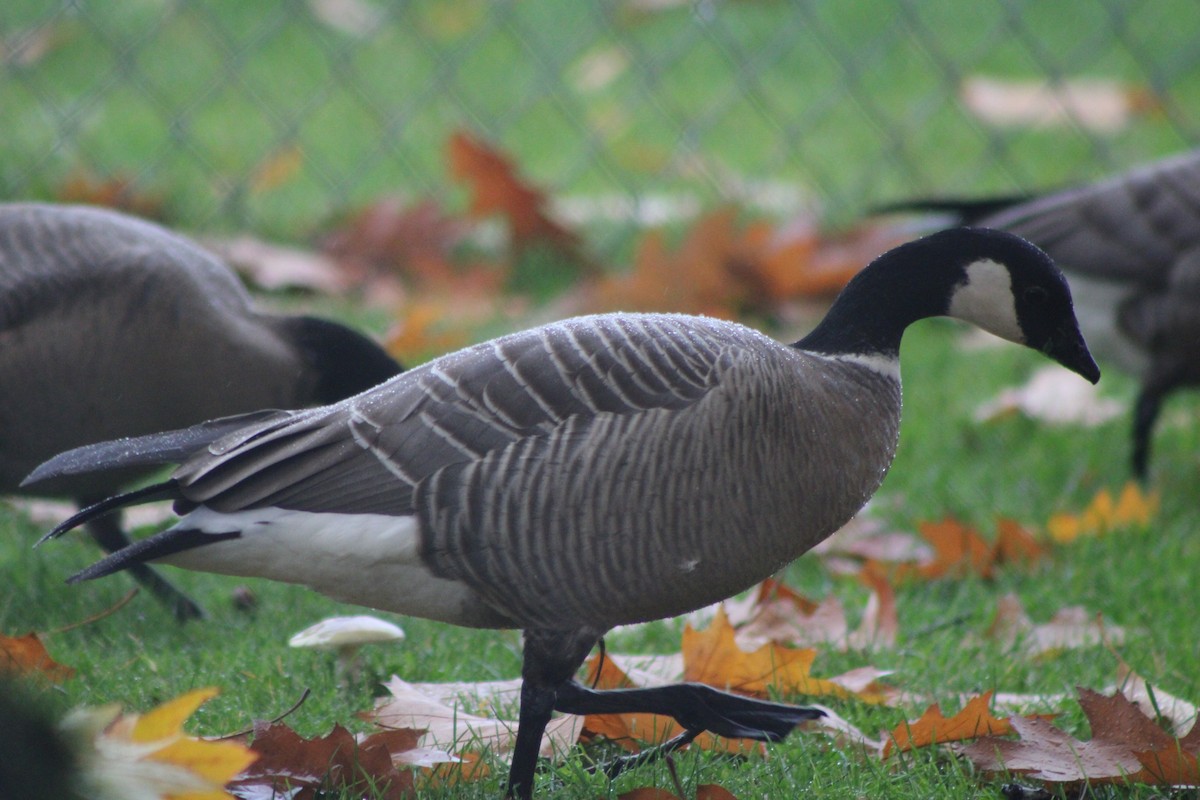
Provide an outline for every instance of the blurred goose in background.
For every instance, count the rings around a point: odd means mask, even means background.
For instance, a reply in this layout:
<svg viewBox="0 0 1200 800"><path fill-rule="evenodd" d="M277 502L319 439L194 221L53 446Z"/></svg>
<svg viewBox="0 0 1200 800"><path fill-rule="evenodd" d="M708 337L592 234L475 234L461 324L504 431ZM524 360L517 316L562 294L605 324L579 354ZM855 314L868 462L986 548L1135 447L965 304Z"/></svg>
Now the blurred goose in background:
<svg viewBox="0 0 1200 800"><path fill-rule="evenodd" d="M1098 183L1030 197L904 201L887 207L888 211L935 211L948 213L947 225L972 224L1008 230L1045 249L1063 269L1071 286L1084 335L1097 354L1139 377L1141 384L1134 411L1131 464L1135 476L1144 481L1147 476L1153 429L1167 395L1179 388L1200 385L1200 149L1160 161Z"/></svg>
<svg viewBox="0 0 1200 800"><path fill-rule="evenodd" d="M371 387L398 373L400 366L370 339L341 325L312 317L271 316L253 310L248 292L225 264L187 239L152 224L108 210L74 206L0 204L0 494L15 493L22 478L52 454L87 443L193 425L212 418L269 408L294 408L334 402ZM58 480L39 487L37 494L70 497L85 507L149 473L143 469L120 469ZM135 566L135 577L171 605L180 619L200 615L197 606L142 564ZM117 516L89 521L89 532L110 553L130 544Z"/></svg>
<svg viewBox="0 0 1200 800"><path fill-rule="evenodd" d="M519 725L507 787L511 796L531 796L539 741L552 713L654 712L674 716L687 731L667 749L704 732L774 741L819 711L740 697L695 684L598 693L573 678L593 646L611 627L685 613L731 596L775 573L845 523L876 492L894 456L900 421L899 345L906 326L927 316L952 315L1040 351L1093 382L1100 377L1076 324L1067 283L1045 254L1013 235L961 228L908 243L881 256L849 283L818 328L791 346L729 321L670 314L614 314L577 318L510 335L439 358L358 396L326 407L91 446L59 456L30 475L29 484L74 479L93 471L182 462L168 481L100 503L59 526L47 538L120 507L154 499L172 499L181 518L172 528L121 550L71 579L90 579L152 560L222 574L261 576L305 585L343 601L473 627L520 628L525 633Z"/></svg>

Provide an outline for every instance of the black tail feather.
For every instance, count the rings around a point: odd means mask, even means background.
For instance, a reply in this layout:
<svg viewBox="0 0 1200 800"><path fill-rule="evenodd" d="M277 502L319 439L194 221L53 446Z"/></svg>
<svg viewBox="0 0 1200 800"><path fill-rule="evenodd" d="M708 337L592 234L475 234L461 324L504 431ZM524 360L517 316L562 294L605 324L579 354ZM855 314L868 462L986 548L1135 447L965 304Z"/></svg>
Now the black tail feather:
<svg viewBox="0 0 1200 800"><path fill-rule="evenodd" d="M211 533L193 529L168 529L145 539L139 540L66 579L69 584L102 577L139 564L227 539L240 537L240 531Z"/></svg>
<svg viewBox="0 0 1200 800"><path fill-rule="evenodd" d="M938 213L950 215L955 225L975 225L987 217L1005 210L1013 206L1033 199L1033 195L1012 195L983 198L926 198L903 200L871 208L871 214L916 213Z"/></svg>
<svg viewBox="0 0 1200 800"><path fill-rule="evenodd" d="M59 524L36 543L35 547L91 520L130 506L162 500L169 500L179 499L180 495L177 484L173 479L111 497L86 507Z"/></svg>
<svg viewBox="0 0 1200 800"><path fill-rule="evenodd" d="M21 487L26 488L61 477L136 467L160 466L179 463L223 436L245 427L271 418L286 416L289 412L265 410L207 421L185 429L86 445L57 455L39 466L22 481Z"/></svg>

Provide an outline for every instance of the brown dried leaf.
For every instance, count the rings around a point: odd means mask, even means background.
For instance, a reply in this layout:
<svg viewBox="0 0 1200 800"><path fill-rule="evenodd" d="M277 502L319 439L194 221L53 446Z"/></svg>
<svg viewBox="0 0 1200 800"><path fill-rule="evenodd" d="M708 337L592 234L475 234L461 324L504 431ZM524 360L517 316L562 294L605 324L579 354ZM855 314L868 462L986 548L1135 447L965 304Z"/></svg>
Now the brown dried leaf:
<svg viewBox="0 0 1200 800"><path fill-rule="evenodd" d="M31 675L40 675L54 682L62 682L74 676L76 670L53 661L37 633L31 632L19 637L0 636L0 674Z"/></svg>
<svg viewBox="0 0 1200 800"><path fill-rule="evenodd" d="M1021 646L1022 652L1030 658L1042 657L1063 651L1105 644L1121 644L1125 638L1124 628L1111 624L1105 624L1101 618L1080 606L1072 606L1059 609L1047 623L1034 624L1025 611L1018 597L1009 592L998 601L996 614L988 628L987 635L1010 647Z"/></svg>
<svg viewBox="0 0 1200 800"><path fill-rule="evenodd" d="M668 248L664 232L656 230L650 231L639 241L630 273L607 277L598 283L594 302L599 310L622 309L632 311L671 311L729 318L734 316L742 301L741 288L730 276L725 264L736 252L736 210L722 209L702 216L688 231L678 247L673 251Z"/></svg>
<svg viewBox="0 0 1200 800"><path fill-rule="evenodd" d="M535 243L550 244L583 266L580 257L580 236L549 217L547 197L543 192L520 178L512 161L497 149L459 130L450 137L448 149L451 172L454 178L468 184L472 191L471 215L480 218L498 214L505 218L510 228L512 245L518 250Z"/></svg>
<svg viewBox="0 0 1200 800"><path fill-rule="evenodd" d="M165 202L160 194L146 191L137 185L136 179L121 175L105 178L100 178L84 170L76 170L69 175L57 191L57 199L63 202L105 206L146 218L161 221L165 216Z"/></svg>
<svg viewBox="0 0 1200 800"><path fill-rule="evenodd" d="M322 239L321 246L324 251L347 266L349 270L362 278L377 273L397 274L426 288L437 288L456 272L449 265L455 263L454 254L467 236L467 226L462 220L449 216L434 201L424 201L411 205L399 197L383 197L356 212Z"/></svg>
<svg viewBox="0 0 1200 800"><path fill-rule="evenodd" d="M373 792L372 796L387 800L398 800L413 794L413 772L407 769L397 769L393 763L393 754L414 748L422 732L411 730L395 730L374 734L360 742L339 724L325 737L304 739L284 723L255 722L251 749L259 758L227 785L230 790L247 794L253 791L270 791L301 800L316 798L318 790L338 792ZM285 794L288 787L302 789L297 795Z"/></svg>
<svg viewBox="0 0 1200 800"><path fill-rule="evenodd" d="M1119 691L1138 707L1147 716L1169 725L1176 735L1182 735L1186 731L1191 731L1191 736L1200 737L1200 727L1196 724L1199 718L1197 705L1170 694L1158 687L1151 687L1146 680L1122 660L1118 668L1118 685L1110 690Z"/></svg>
<svg viewBox="0 0 1200 800"><path fill-rule="evenodd" d="M994 772L1006 770L1049 782L1066 784L1143 782L1175 785L1195 783L1195 755L1200 746L1200 735L1178 740L1162 729L1119 692L1107 697L1084 688L1078 690L1080 704L1090 724L1093 738L1086 741L1078 740L1043 719L1015 717L1009 720L1019 739L1015 741L988 737L957 749L983 771Z"/></svg>

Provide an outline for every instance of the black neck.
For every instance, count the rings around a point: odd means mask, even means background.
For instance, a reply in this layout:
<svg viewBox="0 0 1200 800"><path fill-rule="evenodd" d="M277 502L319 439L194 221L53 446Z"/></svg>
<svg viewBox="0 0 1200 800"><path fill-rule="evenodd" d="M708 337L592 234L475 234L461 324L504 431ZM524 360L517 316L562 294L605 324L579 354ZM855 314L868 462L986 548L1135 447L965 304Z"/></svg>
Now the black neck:
<svg viewBox="0 0 1200 800"><path fill-rule="evenodd" d="M941 315L946 312L949 290L961 274L960 269L931 251L919 240L901 246L876 259L853 278L838 296L827 314L814 330L793 345L801 349L832 355L856 354L898 356L903 331L913 322L928 317Z"/></svg>
<svg viewBox="0 0 1200 800"><path fill-rule="evenodd" d="M320 404L332 403L366 390L401 372L403 368L371 339L343 325L316 317L300 316L285 318L281 321L293 341L298 345L314 371L317 380L313 399Z"/></svg>

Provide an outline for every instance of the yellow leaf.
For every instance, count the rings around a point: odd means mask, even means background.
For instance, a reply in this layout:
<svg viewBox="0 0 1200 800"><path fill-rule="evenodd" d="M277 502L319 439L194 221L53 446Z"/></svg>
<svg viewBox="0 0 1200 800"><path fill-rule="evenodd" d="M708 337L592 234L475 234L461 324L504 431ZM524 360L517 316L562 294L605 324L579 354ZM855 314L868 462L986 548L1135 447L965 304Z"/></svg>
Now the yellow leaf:
<svg viewBox="0 0 1200 800"><path fill-rule="evenodd" d="M1114 502L1112 495L1107 489L1101 489L1082 512L1076 515L1063 512L1054 515L1047 521L1047 529L1051 538L1057 543L1069 543L1083 536L1094 536L1106 534L1119 529L1147 526L1157 513L1159 505L1158 492L1144 493L1136 483L1129 482L1123 488L1118 499Z"/></svg>
<svg viewBox="0 0 1200 800"><path fill-rule="evenodd" d="M211 687L192 691L166 702L138 718L130 734L130 739L135 742L147 743L180 736L183 723L205 702L218 694L218 689Z"/></svg>
<svg viewBox="0 0 1200 800"><path fill-rule="evenodd" d="M784 694L799 694L847 697L851 692L831 681L813 677L810 670L817 651L810 649L791 649L770 642L752 652L743 651L736 645L734 628L729 624L723 608L719 608L708 630L696 631L689 624L684 630L682 642L686 680L751 694L766 695L773 689Z"/></svg>
<svg viewBox="0 0 1200 800"><path fill-rule="evenodd" d="M90 792L102 796L153 796L168 800L233 800L233 796L224 791L224 786L258 758L257 754L241 744L229 741L208 741L187 736L182 731L183 724L202 703L217 694L217 689L196 690L169 701L143 715L123 714L114 709L80 709L64 718L63 727L89 743L91 748L81 754L82 780Z"/></svg>
<svg viewBox="0 0 1200 800"><path fill-rule="evenodd" d="M1047 523L1047 531L1052 540L1060 544L1067 544L1076 540L1083 532L1081 520L1077 516L1063 512L1052 514Z"/></svg>
<svg viewBox="0 0 1200 800"><path fill-rule="evenodd" d="M1158 492L1144 493L1136 482L1129 481L1123 488L1112 514L1112 519L1115 526L1147 526L1158 512L1160 496Z"/></svg>

